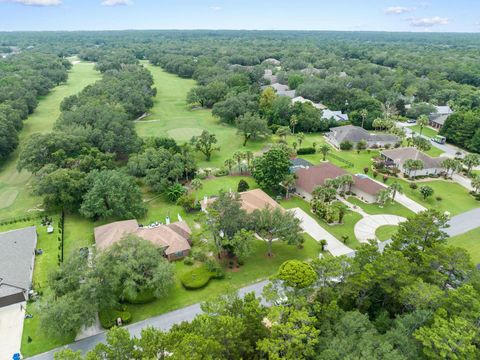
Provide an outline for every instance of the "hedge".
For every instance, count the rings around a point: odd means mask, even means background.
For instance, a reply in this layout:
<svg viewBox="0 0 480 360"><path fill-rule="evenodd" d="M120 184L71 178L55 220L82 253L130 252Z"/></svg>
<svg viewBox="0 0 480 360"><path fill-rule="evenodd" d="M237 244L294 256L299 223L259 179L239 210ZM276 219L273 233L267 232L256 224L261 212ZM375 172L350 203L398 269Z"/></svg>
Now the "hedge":
<svg viewBox="0 0 480 360"><path fill-rule="evenodd" d="M120 318L122 319L122 324L127 324L131 322L131 316L130 312L126 311L121 311L113 309L109 309L107 310L103 310L99 312L99 319L102 327L106 329L109 329L117 325L117 319Z"/></svg>
<svg viewBox="0 0 480 360"><path fill-rule="evenodd" d="M145 290L140 292L134 297L127 296L125 299L128 303L135 304L143 304L147 303L152 302L155 298L153 290Z"/></svg>
<svg viewBox="0 0 480 360"><path fill-rule="evenodd" d="M314 154L316 153L316 150L312 147L306 147L304 148L299 148L297 151L297 155L301 155Z"/></svg>
<svg viewBox="0 0 480 360"><path fill-rule="evenodd" d="M185 288L190 290L197 289L201 288L207 285L211 278L212 278L216 275L210 271L204 264L200 266L195 268L185 273L180 276L180 280L182 284Z"/></svg>

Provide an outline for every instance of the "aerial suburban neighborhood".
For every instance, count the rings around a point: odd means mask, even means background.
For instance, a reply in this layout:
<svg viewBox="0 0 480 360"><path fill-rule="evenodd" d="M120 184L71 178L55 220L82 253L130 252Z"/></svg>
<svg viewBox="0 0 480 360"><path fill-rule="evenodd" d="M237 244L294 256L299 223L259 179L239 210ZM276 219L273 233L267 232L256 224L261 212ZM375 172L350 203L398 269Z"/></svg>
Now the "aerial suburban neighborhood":
<svg viewBox="0 0 480 360"><path fill-rule="evenodd" d="M297 10L308 2L278 2L274 8L247 0L243 5L186 0L173 3L111 0L92 2L17 0L0 2L0 168L0 359L72 360L197 359L480 359L480 40L478 22L479 5L460 0L457 4L440 0L422 6L410 1L391 7L347 1L349 10L338 4L309 4L310 11L300 15ZM369 26L357 19L367 10ZM261 31L253 20L273 29ZM245 7L258 10L246 16Z"/></svg>

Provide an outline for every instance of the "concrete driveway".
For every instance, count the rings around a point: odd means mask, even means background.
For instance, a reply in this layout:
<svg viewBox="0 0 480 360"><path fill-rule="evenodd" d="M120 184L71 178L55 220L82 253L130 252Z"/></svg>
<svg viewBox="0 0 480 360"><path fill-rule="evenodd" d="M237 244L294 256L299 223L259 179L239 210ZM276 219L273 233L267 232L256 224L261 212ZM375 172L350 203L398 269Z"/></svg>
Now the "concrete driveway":
<svg viewBox="0 0 480 360"><path fill-rule="evenodd" d="M348 255L354 253L354 250L348 247L332 235L318 224L317 221L300 208L295 208L289 211L293 211L295 215L301 222L301 226L304 231L317 241L324 239L327 241L327 245L326 249L334 256Z"/></svg>
<svg viewBox="0 0 480 360"><path fill-rule="evenodd" d="M402 222L406 221L406 218L394 215L388 215L370 215L365 217L356 223L354 228L354 232L357 239L361 242L365 243L372 239L376 239L376 231L379 227L391 225L396 226Z"/></svg>
<svg viewBox="0 0 480 360"><path fill-rule="evenodd" d="M13 354L20 352L21 343L25 313L25 309L26 303L24 302L2 307L0 307L0 359L12 359Z"/></svg>

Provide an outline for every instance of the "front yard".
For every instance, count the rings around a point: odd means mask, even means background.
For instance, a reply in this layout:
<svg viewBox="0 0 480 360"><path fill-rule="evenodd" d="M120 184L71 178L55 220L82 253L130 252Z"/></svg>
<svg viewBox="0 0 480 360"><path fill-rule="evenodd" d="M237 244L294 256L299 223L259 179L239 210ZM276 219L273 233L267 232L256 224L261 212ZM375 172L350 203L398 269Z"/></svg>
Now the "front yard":
<svg viewBox="0 0 480 360"><path fill-rule="evenodd" d="M474 264L480 263L480 228L477 228L466 233L453 237L448 240L449 244L456 246L461 247L467 250L471 257Z"/></svg>
<svg viewBox="0 0 480 360"><path fill-rule="evenodd" d="M397 202L391 202L381 207L377 204L368 204L362 201L355 197L350 197L346 199L348 202L361 208L368 214L372 215L383 214L390 214L400 216L407 218L413 216L414 214L413 212Z"/></svg>

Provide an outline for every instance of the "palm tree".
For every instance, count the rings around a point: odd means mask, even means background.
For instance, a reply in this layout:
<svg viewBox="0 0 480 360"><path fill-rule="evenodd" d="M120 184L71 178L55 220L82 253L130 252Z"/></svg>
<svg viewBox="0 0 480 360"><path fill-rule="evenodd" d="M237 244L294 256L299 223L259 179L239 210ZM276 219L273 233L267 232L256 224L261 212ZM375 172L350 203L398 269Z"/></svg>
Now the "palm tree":
<svg viewBox="0 0 480 360"><path fill-rule="evenodd" d="M292 129L292 133L295 134L295 127L298 123L298 118L295 114L291 116L290 121L290 125Z"/></svg>
<svg viewBox="0 0 480 360"><path fill-rule="evenodd" d="M364 124L368 116L368 110L364 109L363 108L360 112L360 115L362 119L361 127L364 128Z"/></svg>
<svg viewBox="0 0 480 360"><path fill-rule="evenodd" d="M423 130L423 128L429 124L429 120L428 116L424 115L421 115L417 120L417 124L418 124L420 128L420 132L419 133L421 137Z"/></svg>
<svg viewBox="0 0 480 360"><path fill-rule="evenodd" d="M281 141L285 142L288 135L290 135L290 128L286 126L282 126L277 129L276 134L280 137Z"/></svg>
<svg viewBox="0 0 480 360"><path fill-rule="evenodd" d="M246 151L245 154L245 158L247 162L247 168L250 169L250 165L252 160L254 156L253 152L251 151Z"/></svg>
<svg viewBox="0 0 480 360"><path fill-rule="evenodd" d="M281 183L282 186L285 187L286 191L286 199L288 199L290 194L290 191L296 183L296 178L294 174L288 174L285 178Z"/></svg>
<svg viewBox="0 0 480 360"><path fill-rule="evenodd" d="M476 177L472 179L471 184L471 185L474 189L475 193L480 193L480 176L476 176Z"/></svg>
<svg viewBox="0 0 480 360"><path fill-rule="evenodd" d="M297 142L293 142L292 145L292 146L295 152L297 150L297 146L298 146Z"/></svg>
<svg viewBox="0 0 480 360"><path fill-rule="evenodd" d="M324 252L325 250L325 248L328 244L327 240L323 239L319 241L319 243L321 247L321 251Z"/></svg>
<svg viewBox="0 0 480 360"><path fill-rule="evenodd" d="M467 174L470 175L471 171L474 166L479 166L480 164L480 155L478 154L467 154L463 159L462 161L463 163L467 168Z"/></svg>
<svg viewBox="0 0 480 360"><path fill-rule="evenodd" d="M224 166L228 168L229 172L229 174L231 174L233 166L235 165L235 161L233 159L229 158L225 160L224 165Z"/></svg>
<svg viewBox="0 0 480 360"><path fill-rule="evenodd" d="M337 209L338 213L338 222L339 224L343 223L343 221L344 217L348 210L348 207L344 204L340 202L339 202L335 204L335 208Z"/></svg>
<svg viewBox="0 0 480 360"><path fill-rule="evenodd" d="M198 190L199 190L203 187L203 183L200 179L196 178L195 178L191 181L190 185L191 187L195 192L195 205L197 202Z"/></svg>
<svg viewBox="0 0 480 360"><path fill-rule="evenodd" d="M393 182L389 187L389 189L391 193L392 197L392 201L394 201L397 193L403 193L403 187L397 182Z"/></svg>
<svg viewBox="0 0 480 360"><path fill-rule="evenodd" d="M299 132L297 135L297 140L299 147L300 149L305 138L305 134L303 132Z"/></svg>
<svg viewBox="0 0 480 360"><path fill-rule="evenodd" d="M326 161L326 157L329 152L332 149L326 144L322 144L319 149L320 153L322 153L323 157L323 161Z"/></svg>
<svg viewBox="0 0 480 360"><path fill-rule="evenodd" d="M318 142L313 142L312 145L313 148L316 153L316 148L318 144L316 143Z"/></svg>
<svg viewBox="0 0 480 360"><path fill-rule="evenodd" d="M354 181L352 176L348 174L347 174L340 177L339 178L342 188L343 186L344 191L351 191L351 189L355 182Z"/></svg>
<svg viewBox="0 0 480 360"><path fill-rule="evenodd" d="M233 159L236 161L241 174L243 174L243 168L241 164L245 157L245 155L244 153L240 151L236 151L233 155Z"/></svg>
<svg viewBox="0 0 480 360"><path fill-rule="evenodd" d="M403 166L406 171L407 171L409 177L411 177L411 175L412 171L416 172L415 171L423 169L424 163L423 165L423 161L419 160L410 159L406 160Z"/></svg>
<svg viewBox="0 0 480 360"><path fill-rule="evenodd" d="M448 176L452 177L456 171L460 171L463 166L461 162L459 160L447 158L441 164L442 167L446 169L447 173L447 177ZM452 172L449 174L450 170Z"/></svg>
<svg viewBox="0 0 480 360"><path fill-rule="evenodd" d="M382 206L386 204L390 199L390 192L388 188L379 191L377 197L377 203L381 205Z"/></svg>

